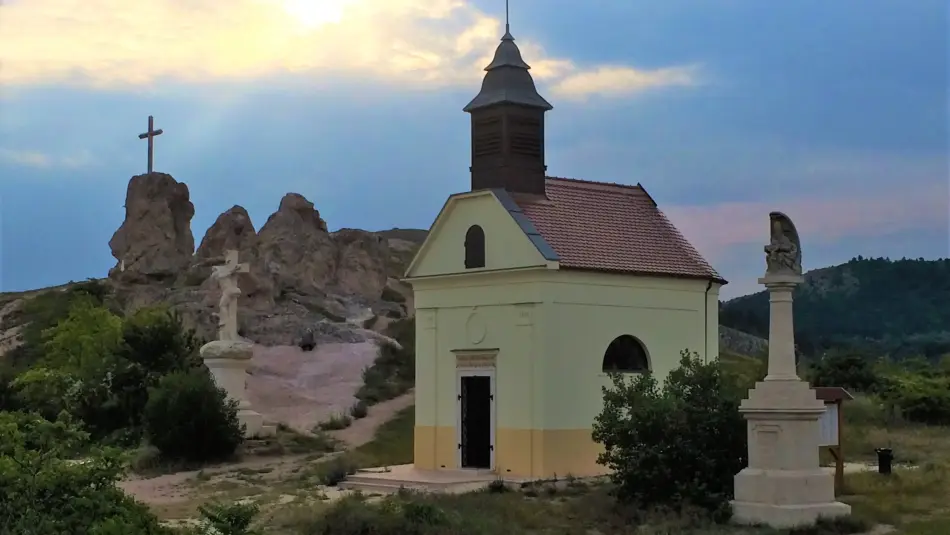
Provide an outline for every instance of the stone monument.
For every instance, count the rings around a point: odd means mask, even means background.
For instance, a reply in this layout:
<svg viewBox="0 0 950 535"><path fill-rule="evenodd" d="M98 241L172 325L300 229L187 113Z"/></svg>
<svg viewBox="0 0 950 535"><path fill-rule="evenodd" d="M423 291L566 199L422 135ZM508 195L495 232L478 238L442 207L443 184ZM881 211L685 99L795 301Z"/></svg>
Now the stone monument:
<svg viewBox="0 0 950 535"><path fill-rule="evenodd" d="M218 317L218 339L201 346L200 353L217 386L225 390L230 398L238 401L238 419L246 427L245 436L250 437L273 435L274 427L264 425L263 416L252 409L246 397L246 379L252 353L252 344L240 338L237 327L237 300L241 293L237 283L238 273L248 272L248 265L238 263L238 250L229 250L226 254L225 265L214 266L211 278L217 281L221 289Z"/></svg>
<svg viewBox="0 0 950 535"><path fill-rule="evenodd" d="M808 383L800 379L796 372L793 321L793 289L803 281L800 239L792 221L781 212L771 212L770 217L771 242L765 248L767 268L765 276L758 281L769 290L770 308L768 375L749 391L749 397L741 402L739 409L748 423L748 449L749 465L735 476L735 498L732 504L735 521L744 524L764 524L777 528L784 528L812 524L820 517L836 517L850 514L850 505L835 501L833 474L824 471L819 464L819 418L826 409Z"/></svg>

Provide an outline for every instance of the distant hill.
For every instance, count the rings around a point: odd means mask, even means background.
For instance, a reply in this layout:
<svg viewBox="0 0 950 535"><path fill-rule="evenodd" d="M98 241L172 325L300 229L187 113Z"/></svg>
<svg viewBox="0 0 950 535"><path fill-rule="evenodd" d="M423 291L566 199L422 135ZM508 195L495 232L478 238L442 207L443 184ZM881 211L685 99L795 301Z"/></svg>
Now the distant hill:
<svg viewBox="0 0 950 535"><path fill-rule="evenodd" d="M928 260L893 260L882 258L873 259L858 257L842 265L814 270L806 274L806 282L797 289L794 297L796 337L800 350L807 354L815 354L832 347L851 347L876 355L888 354L897 357L922 355L932 358L950 352L950 259ZM720 321L722 325L764 338L768 338L768 294L763 291L723 302L720 307Z"/></svg>

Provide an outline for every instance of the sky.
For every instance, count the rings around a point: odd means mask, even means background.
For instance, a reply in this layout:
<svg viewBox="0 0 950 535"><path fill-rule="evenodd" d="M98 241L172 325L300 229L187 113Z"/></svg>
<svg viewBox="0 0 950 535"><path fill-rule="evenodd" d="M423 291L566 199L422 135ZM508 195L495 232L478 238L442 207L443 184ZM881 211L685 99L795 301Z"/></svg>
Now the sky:
<svg viewBox="0 0 950 535"><path fill-rule="evenodd" d="M146 143L138 139L151 114L164 133L155 140L155 168L188 184L196 211L192 226L197 243L217 216L235 204L246 207L258 229L289 191L311 199L331 228L428 228L448 195L469 189L469 117L460 110L478 91L482 74L504 30L504 0L7 0L0 5L0 291L23 290L104 275L116 262L106 244L123 219L128 178L146 170ZM950 256L950 187L948 183L948 88L950 15L947 0L798 0L791 2L751 0L512 0L510 26L541 92L555 107L546 117L548 175L643 185L673 222L730 283L721 292L727 298L759 290L770 210L783 210L794 220L801 235L806 270L841 263L857 255L936 258Z"/></svg>

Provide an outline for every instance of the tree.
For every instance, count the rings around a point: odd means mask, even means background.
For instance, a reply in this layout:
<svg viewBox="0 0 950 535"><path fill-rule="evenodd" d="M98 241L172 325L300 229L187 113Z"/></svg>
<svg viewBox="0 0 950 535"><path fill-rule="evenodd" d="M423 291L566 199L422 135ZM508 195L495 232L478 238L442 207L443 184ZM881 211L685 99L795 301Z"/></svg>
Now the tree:
<svg viewBox="0 0 950 535"><path fill-rule="evenodd" d="M66 369L82 377L100 377L108 366L108 362L122 343L122 320L106 309L96 305L91 299L78 299L71 308L66 318L43 333L44 338L45 362L53 366Z"/></svg>
<svg viewBox="0 0 950 535"><path fill-rule="evenodd" d="M101 533L131 533L146 535L170 535L170 530L163 528L146 507L130 498L114 485L122 473L122 462L115 450L92 450L81 460L74 460L76 453L84 449L89 437L67 418L52 423L36 414L16 413L0 413L0 535L59 535L67 533Z"/></svg>
<svg viewBox="0 0 950 535"><path fill-rule="evenodd" d="M228 398L224 390L216 387L208 373L201 370L186 372L177 372L162 377L157 386L149 391L149 398L144 411L144 420L147 439L167 458L198 462L221 460L231 456L243 441L244 426L239 423L237 416L237 402Z"/></svg>
<svg viewBox="0 0 950 535"><path fill-rule="evenodd" d="M612 469L611 478L616 485L618 499L642 506L664 506L678 508L688 505L721 512L726 510L733 491L733 478L746 464L747 443L745 422L737 410L743 395L741 388L723 372L718 362L704 364L698 355L682 351L679 368L671 372L661 389L655 377L648 373L631 377L612 373L612 386L603 388L604 408L596 418L593 428L593 439L606 447L598 462Z"/></svg>

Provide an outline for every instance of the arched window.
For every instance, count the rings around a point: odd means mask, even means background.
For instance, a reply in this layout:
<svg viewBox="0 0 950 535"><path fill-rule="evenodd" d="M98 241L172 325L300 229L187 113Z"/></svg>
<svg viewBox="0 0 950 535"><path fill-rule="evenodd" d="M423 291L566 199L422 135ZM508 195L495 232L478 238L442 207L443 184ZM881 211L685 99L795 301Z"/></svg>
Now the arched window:
<svg viewBox="0 0 950 535"><path fill-rule="evenodd" d="M621 335L613 340L609 345L603 357L603 372L638 373L650 371L648 355L642 343L632 335Z"/></svg>
<svg viewBox="0 0 950 535"><path fill-rule="evenodd" d="M484 232L481 227L477 225L472 225L466 233L464 245L465 251L465 260L464 264L466 269L479 268L485 267L485 237Z"/></svg>

